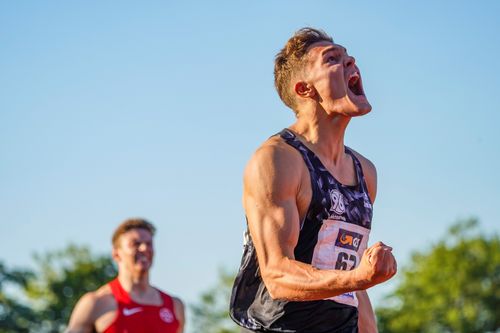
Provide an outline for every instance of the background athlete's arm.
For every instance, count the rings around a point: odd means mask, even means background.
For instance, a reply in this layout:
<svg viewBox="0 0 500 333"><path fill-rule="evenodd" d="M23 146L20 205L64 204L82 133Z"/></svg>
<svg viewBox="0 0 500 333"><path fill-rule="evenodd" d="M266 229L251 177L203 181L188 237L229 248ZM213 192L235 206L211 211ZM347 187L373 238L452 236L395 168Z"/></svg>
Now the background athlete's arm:
<svg viewBox="0 0 500 333"><path fill-rule="evenodd" d="M359 304L358 307L358 325L359 333L378 333L375 315L367 292L364 290L356 292ZM375 202L377 187L377 178L375 166L368 160L358 153L354 152L359 161L361 162L366 184L372 204Z"/></svg>
<svg viewBox="0 0 500 333"><path fill-rule="evenodd" d="M254 155L245 170L243 202L248 220L248 226L256 251L262 278L271 296L276 299L299 300L316 300L330 297L353 291L366 289L390 278L395 274L392 255L389 248L379 242L366 250L359 267L351 271L329 270L319 270L310 265L295 260L293 251L298 241L300 228L297 201L302 178L307 170L300 156L284 143L275 143L263 145Z"/></svg>
<svg viewBox="0 0 500 333"><path fill-rule="evenodd" d="M90 333L94 332L94 315L96 300L94 293L91 292L86 294L80 298L75 307L71 315L69 323L65 333Z"/></svg>
<svg viewBox="0 0 500 333"><path fill-rule="evenodd" d="M375 315L371 304L370 300L366 291L357 291L356 294L359 302L358 307L358 325L359 333L378 333Z"/></svg>
<svg viewBox="0 0 500 333"><path fill-rule="evenodd" d="M184 331L185 318L184 305L180 299L175 297L173 297L173 301L175 314L176 317L179 322L179 327L176 333L183 333Z"/></svg>

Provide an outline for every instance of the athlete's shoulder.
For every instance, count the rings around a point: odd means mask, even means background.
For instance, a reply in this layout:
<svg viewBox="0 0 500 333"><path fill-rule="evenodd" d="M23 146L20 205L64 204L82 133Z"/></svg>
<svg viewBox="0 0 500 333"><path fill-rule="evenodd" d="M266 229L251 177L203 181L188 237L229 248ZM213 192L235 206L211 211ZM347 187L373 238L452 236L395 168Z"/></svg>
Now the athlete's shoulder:
<svg viewBox="0 0 500 333"><path fill-rule="evenodd" d="M85 332L94 325L97 318L102 314L106 304L112 301L112 294L108 284L96 290L85 293L78 301L72 313L68 327L67 332L78 332L82 331Z"/></svg>
<svg viewBox="0 0 500 333"><path fill-rule="evenodd" d="M178 305L182 307L184 307L184 304L180 298L173 296L171 296L173 303Z"/></svg>
<svg viewBox="0 0 500 333"><path fill-rule="evenodd" d="M365 179L365 180L371 200L374 202L376 196L377 188L377 171L375 165L369 159L365 157L361 154L349 147L347 148L352 151L361 164L362 169Z"/></svg>
<svg viewBox="0 0 500 333"><path fill-rule="evenodd" d="M91 307L93 311L97 316L100 315L100 309L107 306L111 302L115 302L115 299L109 284L107 284L102 286L98 289L94 291L89 292L83 295L81 299L87 306Z"/></svg>
<svg viewBox="0 0 500 333"><path fill-rule="evenodd" d="M184 317L184 308L185 308L184 304L180 298L176 297L171 297L172 299L175 312L178 319L183 319Z"/></svg>
<svg viewBox="0 0 500 333"><path fill-rule="evenodd" d="M112 290L109 284L109 283L102 286L98 289L93 292L94 293L97 300L101 300L106 299L112 297L114 298Z"/></svg>
<svg viewBox="0 0 500 333"><path fill-rule="evenodd" d="M99 303L101 301L105 299L113 296L109 284L105 284L96 290L88 292L83 295L80 300L90 305L95 305Z"/></svg>
<svg viewBox="0 0 500 333"><path fill-rule="evenodd" d="M175 316L178 320L179 324L178 332L183 332L184 330L185 316L184 304L181 300L181 299L176 297L172 297L174 310Z"/></svg>
<svg viewBox="0 0 500 333"><path fill-rule="evenodd" d="M367 158L358 152L353 149L349 147L348 148L356 157L360 162L362 166L363 170L363 172L376 173L376 168L372 161L371 161Z"/></svg>
<svg viewBox="0 0 500 333"><path fill-rule="evenodd" d="M263 165L275 168L286 168L302 163L302 159L297 150L285 142L279 135L275 135L266 140L253 154L247 166L248 167L262 166Z"/></svg>
<svg viewBox="0 0 500 333"><path fill-rule="evenodd" d="M172 309L180 325L179 332L183 332L183 328L185 320L185 308L184 304L181 299L175 296L173 296L159 289L155 288L159 293L165 297L169 298L172 302Z"/></svg>
<svg viewBox="0 0 500 333"><path fill-rule="evenodd" d="M301 157L297 150L289 145L280 136L273 136L264 142L254 153L247 164L244 174L244 184L252 188L265 190L268 185L273 191L283 187L281 186L295 188L303 175L305 166Z"/></svg>
<svg viewBox="0 0 500 333"><path fill-rule="evenodd" d="M183 307L184 307L184 305L180 298L179 298L176 296L174 296L158 288L154 287L152 288L156 289L163 297L166 297L171 299L174 306L177 304Z"/></svg>

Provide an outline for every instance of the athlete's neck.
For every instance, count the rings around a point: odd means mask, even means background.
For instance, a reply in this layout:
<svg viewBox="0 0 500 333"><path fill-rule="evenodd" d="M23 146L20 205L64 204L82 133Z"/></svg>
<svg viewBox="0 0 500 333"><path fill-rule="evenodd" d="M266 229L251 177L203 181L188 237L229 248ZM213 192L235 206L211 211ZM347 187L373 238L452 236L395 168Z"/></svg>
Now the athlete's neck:
<svg viewBox="0 0 500 333"><path fill-rule="evenodd" d="M141 274L135 274L128 272L124 271L120 271L118 275L118 279L123 289L129 294L133 292L138 294L144 293L148 291L150 287L149 280L149 276L148 272Z"/></svg>
<svg viewBox="0 0 500 333"><path fill-rule="evenodd" d="M344 137L346 129L351 117L340 115L329 116L322 112L309 112L297 115L297 121L289 128L294 132L318 155L329 161L335 165L341 162L345 156Z"/></svg>

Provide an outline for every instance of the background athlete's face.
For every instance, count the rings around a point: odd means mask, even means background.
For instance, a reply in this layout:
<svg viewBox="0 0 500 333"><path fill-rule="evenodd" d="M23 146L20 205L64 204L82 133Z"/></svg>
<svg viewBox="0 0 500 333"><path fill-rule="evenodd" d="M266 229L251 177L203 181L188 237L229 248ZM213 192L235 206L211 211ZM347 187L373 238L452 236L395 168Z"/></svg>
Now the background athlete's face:
<svg viewBox="0 0 500 333"><path fill-rule="evenodd" d="M117 246L114 250L113 256L120 269L124 269L132 273L144 273L148 271L152 264L154 252L153 247L153 238L150 232L144 229L132 229L121 235Z"/></svg>

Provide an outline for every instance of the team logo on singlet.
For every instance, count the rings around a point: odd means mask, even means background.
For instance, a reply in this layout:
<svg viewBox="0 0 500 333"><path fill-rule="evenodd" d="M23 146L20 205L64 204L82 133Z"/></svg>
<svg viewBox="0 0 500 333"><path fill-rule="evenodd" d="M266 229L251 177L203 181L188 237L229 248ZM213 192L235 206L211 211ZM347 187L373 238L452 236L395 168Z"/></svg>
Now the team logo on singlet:
<svg viewBox="0 0 500 333"><path fill-rule="evenodd" d="M331 189L330 192L331 206L330 211L336 213L334 214L340 215L344 213L345 211L345 205L344 198L343 194L336 189Z"/></svg>
<svg viewBox="0 0 500 333"><path fill-rule="evenodd" d="M172 323L174 320L174 316L172 312L169 309L165 308L161 308L159 312L159 315L162 320L167 323Z"/></svg>
<svg viewBox="0 0 500 333"><path fill-rule="evenodd" d="M352 231L345 230L341 228L339 228L339 230L335 245L339 247L340 247L356 251L358 251L360 245L363 237L364 236L360 234Z"/></svg>

